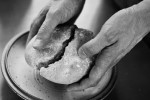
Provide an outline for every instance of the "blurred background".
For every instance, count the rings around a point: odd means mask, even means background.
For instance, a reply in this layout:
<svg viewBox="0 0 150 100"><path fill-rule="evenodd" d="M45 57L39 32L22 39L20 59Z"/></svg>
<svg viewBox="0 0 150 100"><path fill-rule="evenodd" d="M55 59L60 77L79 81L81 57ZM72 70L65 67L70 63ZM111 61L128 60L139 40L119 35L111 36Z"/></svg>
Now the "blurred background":
<svg viewBox="0 0 150 100"><path fill-rule="evenodd" d="M28 31L33 20L38 14L41 9L46 5L49 0L0 0L0 61L1 59L2 53L5 46L8 41L15 35L19 33ZM2 75L2 73L0 70L0 100L23 100L19 97L9 88Z"/></svg>
<svg viewBox="0 0 150 100"><path fill-rule="evenodd" d="M118 72L118 77L117 82L114 89L106 99L107 100L143 100L145 99L150 100L150 95L149 97L150 89L150 72L149 74L150 68L150 49L146 43L142 41L129 53L117 64ZM0 61L1 59L2 52L7 42L16 34L28 31L33 20L38 14L39 12L50 0L0 0ZM114 0L86 0L86 2L82 13L76 23L78 26L84 28L89 29L97 33L98 32L100 31L101 27L107 19L117 11L121 8L120 7L124 8L127 6L118 6L112 1ZM0 100L23 100L18 96L10 89L2 75L1 70L0 73ZM94 21L91 19L95 19ZM124 0L119 0L122 1ZM86 23L88 24L83 24Z"/></svg>

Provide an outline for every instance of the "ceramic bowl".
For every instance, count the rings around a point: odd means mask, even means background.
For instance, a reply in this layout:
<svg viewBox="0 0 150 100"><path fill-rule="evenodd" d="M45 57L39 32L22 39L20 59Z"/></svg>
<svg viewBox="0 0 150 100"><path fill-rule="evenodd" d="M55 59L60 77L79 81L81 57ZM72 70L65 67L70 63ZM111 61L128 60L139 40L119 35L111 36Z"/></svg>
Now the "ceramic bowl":
<svg viewBox="0 0 150 100"><path fill-rule="evenodd" d="M38 72L37 72L25 62L24 54L28 32L26 32L24 33L19 34L12 38L6 46L3 53L2 60L2 71L3 75L6 80L8 84L12 89L18 95L24 99L31 100L87 100L85 99L92 100L103 99L110 93L114 86L116 79L117 75L116 68L111 69L106 73L102 79L98 84L100 84L96 87L88 90L89 91L83 92L76 92L66 91L67 86L65 85L57 84L49 81L40 76Z"/></svg>

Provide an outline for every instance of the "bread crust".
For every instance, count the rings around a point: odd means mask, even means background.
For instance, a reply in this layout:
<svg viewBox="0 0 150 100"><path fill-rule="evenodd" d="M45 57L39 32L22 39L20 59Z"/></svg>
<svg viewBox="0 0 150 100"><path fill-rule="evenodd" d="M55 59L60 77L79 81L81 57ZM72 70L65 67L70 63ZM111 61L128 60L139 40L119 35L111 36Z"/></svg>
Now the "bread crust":
<svg viewBox="0 0 150 100"><path fill-rule="evenodd" d="M80 29L73 25L71 26L65 26L57 27L52 34L52 36L50 39L48 46L49 47L42 50L43 51L35 49L32 45L36 37L36 36L30 41L26 48L26 50L25 57L28 64L37 70L41 71L40 72L40 75L50 81L61 84L70 84L79 81L87 72L90 66L91 62L92 62L90 58L86 58L84 59L79 57L78 53L77 52L79 47L80 47L85 43L90 40L94 37L92 32L89 31L84 29ZM59 59L56 60L57 57L56 56L61 56L63 57L58 57ZM66 40L68 42L67 45L65 44ZM60 54L62 53L63 55Z"/></svg>

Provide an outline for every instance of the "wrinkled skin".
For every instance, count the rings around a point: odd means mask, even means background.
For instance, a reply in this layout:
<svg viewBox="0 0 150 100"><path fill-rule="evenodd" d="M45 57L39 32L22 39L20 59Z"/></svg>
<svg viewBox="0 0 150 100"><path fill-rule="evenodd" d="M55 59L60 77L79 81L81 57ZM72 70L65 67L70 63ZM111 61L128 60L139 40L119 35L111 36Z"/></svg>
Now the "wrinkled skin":
<svg viewBox="0 0 150 100"><path fill-rule="evenodd" d="M33 22L31 26L30 33L27 42L29 42L33 36L37 34L36 41L35 39L34 47L39 48L37 49L45 48L47 44L50 37L51 32L52 32L57 25L60 24L66 23L71 24L74 22L81 11L83 7L85 0L50 0L50 3L44 8L43 9L37 17Z"/></svg>
<svg viewBox="0 0 150 100"><path fill-rule="evenodd" d="M84 55L89 57L95 54L99 53L99 55L97 59L96 64L91 71L88 78L84 80L79 84L75 84L72 86L70 86L70 90L85 90L91 87L95 87L101 79L106 71L111 68L123 57L148 33L150 28L150 19L147 18L150 16L150 10L148 9L140 8L139 6L143 5L144 6L149 5L145 3L141 4L142 5L138 5L130 7L131 8L121 10L112 16L103 26L101 30L94 39L83 45L79 50L80 55Z"/></svg>
<svg viewBox="0 0 150 100"><path fill-rule="evenodd" d="M138 4L125 9L119 11L107 20L105 24L103 26L101 30L97 35L96 37L79 48L78 52L81 57L90 57L96 54L98 54L95 65L91 70L88 78L84 79L79 83L71 84L73 85L68 86L68 91L82 91L86 93L89 89L93 89L93 91L98 84L101 80L104 74L111 68L124 56L150 31L150 1L148 0L144 0ZM55 3L45 8L40 16L38 16L36 20L33 24L30 32L29 39L36 34L38 35L37 39L34 46L38 49L40 49L44 47L46 47L46 41L49 35L54 28L55 27L59 24L61 24L65 22L68 22L72 17L77 16L80 12L82 8L84 1L85 0L64 0L60 3L61 0L53 0ZM73 4L73 2L74 2L79 5L74 5L70 6L68 5ZM56 6L57 10L53 10L53 7ZM45 20L42 16L46 16ZM62 9L61 7L64 7L65 4L65 8ZM68 16L64 16L64 14L66 15ZM66 3L61 3L64 2ZM77 8L79 9L74 9ZM67 10L70 9L69 11Z"/></svg>

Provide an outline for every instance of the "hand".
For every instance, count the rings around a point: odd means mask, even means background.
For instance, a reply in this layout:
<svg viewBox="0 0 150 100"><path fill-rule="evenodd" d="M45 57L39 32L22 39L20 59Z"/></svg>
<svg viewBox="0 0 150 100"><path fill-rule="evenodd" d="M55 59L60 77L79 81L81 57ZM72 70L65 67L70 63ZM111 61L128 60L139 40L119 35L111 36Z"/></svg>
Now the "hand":
<svg viewBox="0 0 150 100"><path fill-rule="evenodd" d="M34 21L31 26L31 27L27 42L35 35L37 34L36 39L33 46L38 49L46 48L47 42L48 42L51 35L51 33L55 27L59 24L62 24L67 22L73 23L81 11L83 7L85 0L51 0L51 1L40 13Z"/></svg>
<svg viewBox="0 0 150 100"><path fill-rule="evenodd" d="M150 30L150 2L148 1L144 1L136 5L135 5L129 8L121 10L112 16L103 26L101 30L97 36L93 39L85 44L79 48L78 53L81 57L90 57L96 54L98 54L95 65L93 67L90 71L89 76L88 78L84 79L79 83L76 83L69 86L68 91L82 91L86 92L91 88L96 87L98 83L100 83L103 76L108 70L109 69L113 67L117 62L131 50Z"/></svg>

